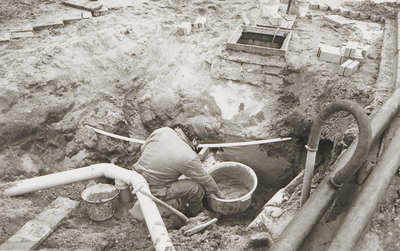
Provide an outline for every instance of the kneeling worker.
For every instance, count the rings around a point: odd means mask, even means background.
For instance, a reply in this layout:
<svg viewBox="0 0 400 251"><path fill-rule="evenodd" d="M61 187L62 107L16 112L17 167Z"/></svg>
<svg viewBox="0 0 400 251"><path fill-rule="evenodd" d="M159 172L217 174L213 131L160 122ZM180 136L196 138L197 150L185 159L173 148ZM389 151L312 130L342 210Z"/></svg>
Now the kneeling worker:
<svg viewBox="0 0 400 251"><path fill-rule="evenodd" d="M153 195L165 201L176 199L180 199L188 207L190 216L194 216L205 210L202 203L203 198L206 194L210 196L224 197L213 178L204 168L197 153L199 140L207 139L213 131L213 124L195 120L188 125L184 125L178 124L171 127L165 127L157 129L149 136L141 147L142 154L138 161L133 165L133 169L139 173L147 180L150 189ZM177 180L182 174L191 179Z"/></svg>

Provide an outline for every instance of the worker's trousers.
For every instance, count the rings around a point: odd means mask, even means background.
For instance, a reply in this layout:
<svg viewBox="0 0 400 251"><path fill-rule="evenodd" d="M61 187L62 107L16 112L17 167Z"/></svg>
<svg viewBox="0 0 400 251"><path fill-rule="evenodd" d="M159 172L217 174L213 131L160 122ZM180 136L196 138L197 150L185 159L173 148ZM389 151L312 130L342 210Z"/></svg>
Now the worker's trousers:
<svg viewBox="0 0 400 251"><path fill-rule="evenodd" d="M203 207L202 201L205 194L205 191L203 187L195 181L190 179L186 179L180 180L168 184L167 188L165 192L165 196L156 196L165 201L175 199L179 199L185 204L194 216L201 211L202 211ZM157 194L157 189L150 187L152 193Z"/></svg>

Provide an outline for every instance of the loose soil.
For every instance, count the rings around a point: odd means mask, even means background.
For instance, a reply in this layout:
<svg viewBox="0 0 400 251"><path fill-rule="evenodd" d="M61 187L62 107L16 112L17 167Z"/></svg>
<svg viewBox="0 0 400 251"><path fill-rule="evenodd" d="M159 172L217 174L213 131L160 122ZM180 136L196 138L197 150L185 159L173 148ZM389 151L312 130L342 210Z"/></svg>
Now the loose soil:
<svg viewBox="0 0 400 251"><path fill-rule="evenodd" d="M113 163L129 169L140 155L140 145L98 135L83 125L88 124L113 133L144 139L156 128L184 122L189 118L200 115L218 120L224 134L214 141L243 140L289 136L295 138L290 147L260 146L258 151L275 160L270 162L276 168L266 177L261 177L249 208L241 213L223 216L215 226L191 237L183 236L176 216L163 216L176 250L252 250L250 239L255 233L245 231L246 226L258 215L264 205L282 185L304 168L304 149L313 119L326 104L339 99L350 99L362 105L370 116L375 113L394 88L391 84L377 86L381 58L383 23L358 22L338 27L322 19L326 12L310 10L307 16L296 19L284 67L277 75L283 78L283 84L260 83L252 80L242 81L212 76L211 71L213 63L232 53L226 50L226 42L241 22L242 11L249 12L259 7L259 1L252 0L238 1L211 0L207 1L189 1L185 6L173 7L166 1L135 1L135 7L109 11L108 15L73 23L59 29L46 29L35 33L35 38L16 40L0 44L0 136L0 173L1 183L67 170L101 162ZM129 212L135 202L118 205L114 217L106 221L96 222L89 219L83 202L38 248L46 250L154 250L153 245L145 223L132 217ZM4 242L60 195L81 202L81 193L90 181L86 181L47 189L12 198L0 195L0 243ZM397 188L399 183L397 177L374 219L363 243L379 250L398 250L399 220ZM8 32L14 27L69 11L59 0L12 0L0 6L0 33ZM319 60L317 56L318 45L322 43L339 47L348 41L356 41L361 45L372 44L372 50L358 71L349 77L337 76L339 65ZM326 147L334 152L318 154L317 162L327 167L352 141L357 132L353 117L338 112L329 120L321 135ZM389 20L398 9L397 5L364 3L346 3L349 7L369 14L383 12ZM192 21L199 15L205 15L208 21L205 29L195 30L188 36L178 36L177 29L183 21ZM242 67L248 69L242 74L259 71L259 64L230 61L225 63L226 68ZM229 149L225 153L232 153L231 160L238 158L238 149ZM254 63L256 56L235 53L249 58ZM100 179L95 182L113 183L106 179Z"/></svg>

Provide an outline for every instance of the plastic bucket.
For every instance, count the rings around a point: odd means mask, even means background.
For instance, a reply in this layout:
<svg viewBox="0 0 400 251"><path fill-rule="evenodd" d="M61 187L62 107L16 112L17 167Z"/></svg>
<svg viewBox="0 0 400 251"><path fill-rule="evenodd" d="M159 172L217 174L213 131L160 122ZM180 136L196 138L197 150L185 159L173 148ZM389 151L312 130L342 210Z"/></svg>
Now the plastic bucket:
<svg viewBox="0 0 400 251"><path fill-rule="evenodd" d="M85 201L87 213L90 219L97 221L103 221L111 218L114 214L118 196L120 192L120 190L114 186L109 184L98 184L87 188L82 192L81 197Z"/></svg>
<svg viewBox="0 0 400 251"><path fill-rule="evenodd" d="M222 192L224 193L227 198L225 199L209 197L207 198L209 206L216 212L227 215L239 213L245 211L250 206L251 202L252 196L258 184L257 176L251 168L241 163L235 162L224 162L215 165L209 168L208 171L214 179Z"/></svg>

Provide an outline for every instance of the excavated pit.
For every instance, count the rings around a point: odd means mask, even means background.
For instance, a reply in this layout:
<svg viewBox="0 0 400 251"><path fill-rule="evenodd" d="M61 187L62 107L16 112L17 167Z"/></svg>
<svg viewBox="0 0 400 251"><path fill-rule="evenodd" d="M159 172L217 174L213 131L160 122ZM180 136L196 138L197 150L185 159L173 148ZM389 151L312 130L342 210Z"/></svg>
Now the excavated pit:
<svg viewBox="0 0 400 251"><path fill-rule="evenodd" d="M227 43L227 48L233 50L254 53L265 55L285 56L291 39L292 34L291 30L276 28L272 28L252 26L243 26L238 27L232 36Z"/></svg>

